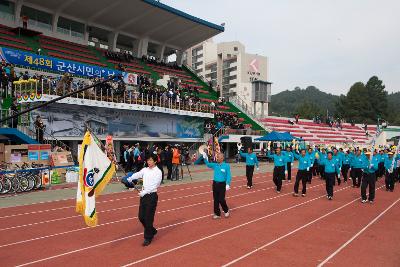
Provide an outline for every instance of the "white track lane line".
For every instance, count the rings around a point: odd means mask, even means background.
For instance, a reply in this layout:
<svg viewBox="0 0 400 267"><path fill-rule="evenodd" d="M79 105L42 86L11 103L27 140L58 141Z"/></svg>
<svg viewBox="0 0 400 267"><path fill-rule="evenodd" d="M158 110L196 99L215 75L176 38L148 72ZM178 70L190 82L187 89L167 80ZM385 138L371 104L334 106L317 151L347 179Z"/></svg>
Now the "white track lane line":
<svg viewBox="0 0 400 267"><path fill-rule="evenodd" d="M276 239L268 243L249 252L237 258L222 266L223 267L231 266L232 265L246 258L259 251L264 249L269 246L270 246L279 241L311 225L338 211L344 208L361 199L360 197L359 197L349 202L334 210L325 214L314 220L300 227L299 227L292 231L284 235L283 235ZM376 189L379 189L383 187L383 186L380 187Z"/></svg>
<svg viewBox="0 0 400 267"><path fill-rule="evenodd" d="M325 264L339 253L354 240L364 232L369 227L373 224L380 218L388 211L400 201L400 198L394 202L386 209L382 212L370 222L362 229L347 241L340 247L334 252L330 255L323 261L317 266L320 267L321 267L325 265Z"/></svg>
<svg viewBox="0 0 400 267"><path fill-rule="evenodd" d="M237 229L248 225L268 218L273 216L293 209L306 204L317 200L326 197L326 194L320 196L290 207L285 209L280 210L275 212L258 218L250 221L224 230L193 241L174 248L153 255L133 262L127 264L122 266L123 267L131 266L157 257L189 246L200 242L211 238ZM348 186L336 191L336 193L345 189L347 189L351 186ZM350 203L357 201L355 200Z"/></svg>
<svg viewBox="0 0 400 267"><path fill-rule="evenodd" d="M30 262L19 265L17 266L25 266L38 263L57 258L69 255L83 251L114 243L134 237L143 235L143 231L139 233L135 234L124 237L89 246L82 248L66 252L56 255ZM231 209L231 210L235 210L261 203L280 198L292 194L292 192L289 193L281 194L265 199L250 203L245 204ZM211 217L214 214L209 214L184 221L162 227L157 229L160 230L169 228L188 223ZM284 210L279 211L281 212L295 208L313 201L314 200L310 200L293 206ZM325 184L323 183L313 186L308 189L319 187ZM325 194L321 196L314 199L315 200L326 196ZM336 192L349 188L348 186L337 191ZM279 214L276 212L272 214ZM269 216L274 216L270 214Z"/></svg>
<svg viewBox="0 0 400 267"><path fill-rule="evenodd" d="M48 235L30 239L23 240L15 242L2 245L0 245L0 248L7 247L20 244L48 238L62 235L76 232L81 231L94 229L95 228L87 227L81 227L83 228L78 228L76 229L58 233ZM188 205L172 209L157 212L157 214L159 214L169 212L200 205L210 203L213 201L211 200L207 201L206 201ZM133 217L129 217L127 218L109 222L97 225L96 228L108 225L127 221L135 219L137 219L137 216ZM264 191L275 188L275 186L272 187L266 188L265 188L235 195L227 197L227 199L228 199L241 196L259 192ZM257 204L259 202L255 203L257 202L253 203L253 204Z"/></svg>
<svg viewBox="0 0 400 267"><path fill-rule="evenodd" d="M35 226L36 225L64 220L75 218L80 218L83 216L79 215L74 215L72 216L68 216L49 220L32 223L22 225L18 225L10 227L0 229L0 233L2 231L20 228L23 227ZM165 202L169 201L182 199L207 194L209 194L213 191L206 191L208 192L203 192L195 194L187 195L184 196L167 199L160 200L159 202ZM139 206L139 204L134 204L136 205L130 205L117 208L100 211L98 213L110 212ZM257 192L267 190L265 189L259 189L261 190L256 190L250 191L247 193ZM271 181L264 181L262 182L258 182L257 185L273 182ZM234 189L245 187L246 186L239 186L235 187L231 187ZM268 188L266 189L270 189L272 188Z"/></svg>
<svg viewBox="0 0 400 267"><path fill-rule="evenodd" d="M75 208L75 205L69 205L71 206L66 206L55 208L43 210L27 212L24 213L12 214L4 216L0 216L0 219L8 218L12 217L28 215L35 214L60 210L71 208ZM211 186L209 185L211 184L207 184L205 185L197 186L193 187L189 187L178 189L167 191L160 191L159 194L163 194L168 193L181 191L202 188ZM105 203L118 201L122 200L138 198L138 196L130 196L132 197L127 197L107 200L96 202L99 203ZM126 194L131 193L130 191L127 191L123 192L118 192L104 195L106 196L119 193L120 194ZM41 204L51 202L55 202L60 201L62 200L54 200L56 201L40 202L35 204ZM245 179L239 179L241 180L232 181L232 183L241 182L243 182L247 180ZM25 205L20 205L22 206L8 207L4 207L10 209L15 208L22 207ZM265 176L264 176L260 176L259 178L269 178ZM170 186L165 186L168 187L177 186L179 185L168 185ZM71 198L69 199L64 199L67 200L72 200L76 198ZM239 176L235 176L238 177L243 176L241 175ZM245 185L241 186L245 188ZM204 181L198 181L201 182L206 182ZM258 178L258 176L253 177ZM211 182L211 179L210 181L207 182Z"/></svg>

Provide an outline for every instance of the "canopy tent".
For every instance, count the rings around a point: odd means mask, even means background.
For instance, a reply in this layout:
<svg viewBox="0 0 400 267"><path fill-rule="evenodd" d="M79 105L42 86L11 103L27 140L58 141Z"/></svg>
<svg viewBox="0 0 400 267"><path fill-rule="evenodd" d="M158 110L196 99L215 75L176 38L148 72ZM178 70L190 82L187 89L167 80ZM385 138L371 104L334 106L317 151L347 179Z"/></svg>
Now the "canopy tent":
<svg viewBox="0 0 400 267"><path fill-rule="evenodd" d="M273 131L262 137L255 139L255 141L273 141L271 142L280 141L286 141L288 142L293 140L294 139L298 139L290 134L291 133L286 132L282 133L274 131Z"/></svg>

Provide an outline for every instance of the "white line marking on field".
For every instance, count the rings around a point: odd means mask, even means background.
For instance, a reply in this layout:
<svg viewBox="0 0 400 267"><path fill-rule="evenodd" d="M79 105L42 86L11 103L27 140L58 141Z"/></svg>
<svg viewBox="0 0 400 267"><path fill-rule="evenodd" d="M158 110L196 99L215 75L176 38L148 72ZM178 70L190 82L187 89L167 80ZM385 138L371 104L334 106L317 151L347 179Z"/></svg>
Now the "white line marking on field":
<svg viewBox="0 0 400 267"><path fill-rule="evenodd" d="M386 209L382 212L370 222L362 229L352 237L334 252L330 255L322 262L318 265L318 267L322 267L324 265L331 259L335 256L353 241L365 231L369 227L373 224L388 211L400 201L400 198L394 202Z"/></svg>

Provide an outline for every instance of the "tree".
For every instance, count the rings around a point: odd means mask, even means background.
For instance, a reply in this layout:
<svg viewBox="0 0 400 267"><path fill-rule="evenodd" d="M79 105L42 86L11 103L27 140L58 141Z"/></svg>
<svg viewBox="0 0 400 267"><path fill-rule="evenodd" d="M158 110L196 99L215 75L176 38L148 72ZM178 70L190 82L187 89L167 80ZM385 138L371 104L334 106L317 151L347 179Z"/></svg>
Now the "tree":
<svg viewBox="0 0 400 267"><path fill-rule="evenodd" d="M313 103L307 102L309 101L305 101L297 108L296 113L302 118L308 119L312 119L317 115L319 115L323 113L322 109L320 107Z"/></svg>
<svg viewBox="0 0 400 267"><path fill-rule="evenodd" d="M336 106L338 115L349 121L353 120L358 123L368 122L369 123L377 123L377 117L386 118L388 105L387 98L387 93L382 81L375 76L372 76L365 85L361 81L353 84L346 96L341 95Z"/></svg>
<svg viewBox="0 0 400 267"><path fill-rule="evenodd" d="M370 109L368 110L367 117L372 120L376 121L377 117L384 118L388 117L387 116L388 101L387 100L387 92L384 90L385 88L382 81L378 79L378 76L374 76L369 79L369 80L366 85L367 92L369 99L370 105Z"/></svg>

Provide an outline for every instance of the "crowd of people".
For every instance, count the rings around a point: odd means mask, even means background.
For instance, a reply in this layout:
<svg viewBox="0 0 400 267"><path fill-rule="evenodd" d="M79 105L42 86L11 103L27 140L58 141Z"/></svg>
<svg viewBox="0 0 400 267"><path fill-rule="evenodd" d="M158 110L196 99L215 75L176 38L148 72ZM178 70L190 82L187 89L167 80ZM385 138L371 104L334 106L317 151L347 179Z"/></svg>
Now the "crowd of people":
<svg viewBox="0 0 400 267"><path fill-rule="evenodd" d="M239 121L239 118L237 114L220 112L217 112L213 114L215 115L214 119L209 119L205 120L205 128L206 132L214 133L218 131L220 128L239 129L245 129L244 124Z"/></svg>
<svg viewBox="0 0 400 267"><path fill-rule="evenodd" d="M368 200L372 204L375 199L375 184L378 179L384 177L385 181L386 191L394 192L395 182L400 182L400 155L396 152L395 148L383 147L384 148L370 150L351 147L347 149L333 147L329 148L323 147L313 147L309 146L305 149L299 150L289 146L283 151L281 147L277 147L273 153L268 146L267 156L274 161L274 165L273 180L276 186L277 193L281 192L283 180L291 181L291 170L293 165L294 159L298 160L299 164L294 186L293 196L299 196L299 184L302 183L302 196L305 197L307 184L311 184L312 178L317 175L326 182L327 199L333 200L333 187L351 179L353 188L361 188L361 197L362 203L367 202L367 187L369 191ZM241 156L246 158L246 166L253 166L250 171L246 170L246 174L248 181L248 188L252 188L252 179L254 168L258 163L251 148L245 153L240 153Z"/></svg>
<svg viewBox="0 0 400 267"><path fill-rule="evenodd" d="M105 56L109 59L122 62L131 62L135 60L135 57L130 53L126 51L119 51L121 52L111 51L109 50L105 52Z"/></svg>
<svg viewBox="0 0 400 267"><path fill-rule="evenodd" d="M145 55L141 58L143 62L158 66L172 68L172 69L181 70L181 68L176 62L170 63L165 62L163 59L160 59L150 55Z"/></svg>
<svg viewBox="0 0 400 267"><path fill-rule="evenodd" d="M190 164L190 159L188 147L185 145L180 145L178 144L161 146L163 145L142 145L137 143L133 145L123 145L123 148L121 160L122 165L127 173L139 172L142 168L146 167L146 158L149 158L153 154L157 155L157 159L156 163L162 174L162 181L164 181L164 166L166 169L166 179L172 181L182 180L181 167Z"/></svg>

